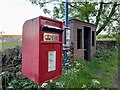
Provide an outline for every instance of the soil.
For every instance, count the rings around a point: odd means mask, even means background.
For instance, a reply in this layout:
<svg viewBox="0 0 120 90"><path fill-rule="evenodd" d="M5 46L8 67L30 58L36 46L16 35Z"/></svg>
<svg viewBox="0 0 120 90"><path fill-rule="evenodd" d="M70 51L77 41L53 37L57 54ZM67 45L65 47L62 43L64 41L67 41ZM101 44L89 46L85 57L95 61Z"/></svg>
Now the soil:
<svg viewBox="0 0 120 90"><path fill-rule="evenodd" d="M118 76L116 76L116 77L112 79L112 88L118 88Z"/></svg>

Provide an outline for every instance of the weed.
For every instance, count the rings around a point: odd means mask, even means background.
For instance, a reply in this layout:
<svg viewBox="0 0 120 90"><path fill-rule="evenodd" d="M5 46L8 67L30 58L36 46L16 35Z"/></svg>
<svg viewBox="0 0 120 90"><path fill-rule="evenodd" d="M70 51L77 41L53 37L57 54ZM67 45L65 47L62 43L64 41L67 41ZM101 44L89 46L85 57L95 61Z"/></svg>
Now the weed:
<svg viewBox="0 0 120 90"><path fill-rule="evenodd" d="M47 88L45 89L54 88L111 88L112 86L112 80L117 76L118 70L117 63L118 65L118 59L117 61L118 56L118 52L116 51L113 52L108 50L100 50L102 51L97 51L96 56L94 59L89 62L84 60L78 59L74 61L69 63L68 68L68 70L64 70L63 68L63 72L62 77L47 84L42 85L42 87ZM19 88L37 88L37 85L35 83L28 79L23 76L22 77L21 71L18 71L15 73L8 70L7 72L7 70L3 72L3 77L5 81L3 82L5 83L4 86L6 88L14 88L12 89ZM17 71L17 67L19 67L19 69L21 69L21 65L14 67Z"/></svg>
<svg viewBox="0 0 120 90"><path fill-rule="evenodd" d="M70 63L69 68L69 69L65 71L66 70L63 70L63 74L61 78L57 80L56 80L57 82L62 83L64 83L62 89L63 87L66 88L105 88L103 87L107 88L111 88L112 86L112 78L113 80L116 76L118 72L118 68L117 66L118 60L117 62L118 53L114 51L114 52L107 50L101 50L96 53L96 57L90 62L83 60L78 60L80 59L73 61L75 62ZM50 83L49 83L48 86L52 84ZM56 82L54 81L52 83ZM59 87L60 89L60 86Z"/></svg>

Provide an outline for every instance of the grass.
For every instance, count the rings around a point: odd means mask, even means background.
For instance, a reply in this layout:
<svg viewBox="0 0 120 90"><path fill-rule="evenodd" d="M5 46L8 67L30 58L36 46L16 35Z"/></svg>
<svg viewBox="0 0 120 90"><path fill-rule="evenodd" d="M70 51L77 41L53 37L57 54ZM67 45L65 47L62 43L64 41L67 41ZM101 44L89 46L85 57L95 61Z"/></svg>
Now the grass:
<svg viewBox="0 0 120 90"><path fill-rule="evenodd" d="M47 88L81 88L115 88L115 80L118 75L118 50L108 51L110 50L100 50L102 51L97 51L96 56L93 60L89 61L87 61L79 59L74 61L73 63L69 64L69 68L68 70L64 70L63 68L63 72L62 77L49 83L44 87ZM16 73L7 72L9 73L5 74L7 73L4 74L5 77L9 75L10 74L13 78L9 82L7 87L16 88L25 88L29 87L30 88L34 87L37 88L37 85L35 83L28 79L23 76L22 75L20 71ZM21 42L5 42L7 43L3 43L4 48L8 48L8 46L11 47L11 46L14 47L17 45L21 45ZM19 79L17 80L14 78L19 77ZM6 44L8 45L5 45Z"/></svg>
<svg viewBox="0 0 120 90"><path fill-rule="evenodd" d="M52 83L48 84L47 88L48 87L54 87L53 86L57 87L62 88L60 87L67 88L116 88L115 84L117 83L114 82L116 78L118 75L118 53L115 51L104 50L102 51L97 52L96 57L97 58L95 58L90 62L83 60L78 60L74 62L74 65L71 65L71 69L69 69L66 71L63 70L63 74L61 78L52 82ZM60 83L57 86L56 85L56 83ZM52 86L50 85L52 84Z"/></svg>
<svg viewBox="0 0 120 90"><path fill-rule="evenodd" d="M8 48L13 48L17 46L17 45L20 46L21 46L22 43L20 42L13 41L9 42L0 42L0 51L5 50Z"/></svg>

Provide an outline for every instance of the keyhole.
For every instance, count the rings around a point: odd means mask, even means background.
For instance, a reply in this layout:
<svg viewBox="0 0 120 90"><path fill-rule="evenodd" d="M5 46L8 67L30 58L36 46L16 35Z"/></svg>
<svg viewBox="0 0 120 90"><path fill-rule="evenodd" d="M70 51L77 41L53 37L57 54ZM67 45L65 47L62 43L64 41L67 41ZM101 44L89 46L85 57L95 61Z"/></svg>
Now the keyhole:
<svg viewBox="0 0 120 90"><path fill-rule="evenodd" d="M54 50L54 45L52 45L52 46Z"/></svg>

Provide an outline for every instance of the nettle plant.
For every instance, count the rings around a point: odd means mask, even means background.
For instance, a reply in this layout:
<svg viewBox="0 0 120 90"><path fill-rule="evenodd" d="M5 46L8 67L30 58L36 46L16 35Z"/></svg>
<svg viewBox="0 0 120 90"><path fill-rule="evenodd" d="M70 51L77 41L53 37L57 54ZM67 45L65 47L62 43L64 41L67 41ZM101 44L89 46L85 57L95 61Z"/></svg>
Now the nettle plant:
<svg viewBox="0 0 120 90"><path fill-rule="evenodd" d="M2 69L3 67L3 72L1 73L2 79L2 86L4 90L8 89L12 88L10 89L23 88L34 88L38 85L35 84L30 80L25 77L21 74L21 60L22 58L21 47L17 46L15 48L11 48L7 49L3 52L3 56L2 58L3 64L1 65L3 65Z"/></svg>
<svg viewBox="0 0 120 90"><path fill-rule="evenodd" d="M86 68L89 63L89 62L84 61L86 60L75 60L73 61L71 62L73 63L69 63L68 68L69 66L68 70L64 70L63 68L63 73L61 78L57 80L53 81L49 83L44 86L46 88L92 88L92 87L94 88L99 86L100 84L99 79L98 81L95 77L94 79L90 74L92 73L89 74L90 71L86 69Z"/></svg>
<svg viewBox="0 0 120 90"><path fill-rule="evenodd" d="M63 67L63 70L62 77L56 80L52 81L52 80L48 83L43 83L41 87L44 88L48 89L51 88L96 88L100 87L102 83L101 82L98 78L95 77L95 70L98 71L102 67L98 64L102 64L102 66L106 62L111 62L112 57L113 53L112 51L106 50L100 50L102 51L97 51L95 59L94 58L91 62L83 60L84 59L79 59L73 60L75 59L69 59L68 69L66 71ZM1 74L3 77L3 89L7 89L9 88L13 89L22 88L22 89L27 88L37 88L37 85L32 81L28 79L21 74L21 54L19 50L18 49L19 53L17 52L16 52L17 54L15 56L9 57L9 59L5 56L3 56L4 63L3 64L3 72ZM18 51L14 49L13 51L14 51ZM106 67L106 63L104 66ZM71 53L68 54L72 55ZM4 55L6 55L5 53Z"/></svg>

